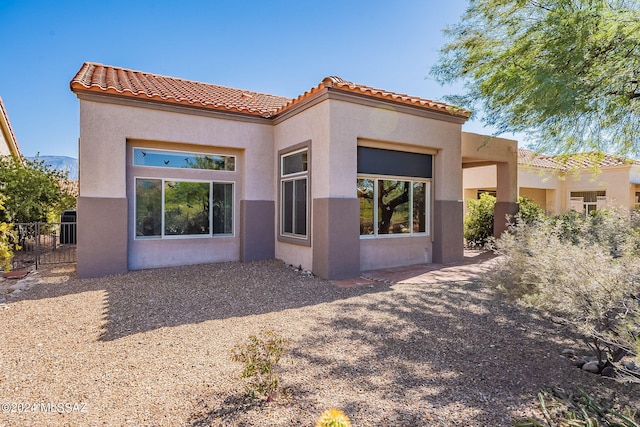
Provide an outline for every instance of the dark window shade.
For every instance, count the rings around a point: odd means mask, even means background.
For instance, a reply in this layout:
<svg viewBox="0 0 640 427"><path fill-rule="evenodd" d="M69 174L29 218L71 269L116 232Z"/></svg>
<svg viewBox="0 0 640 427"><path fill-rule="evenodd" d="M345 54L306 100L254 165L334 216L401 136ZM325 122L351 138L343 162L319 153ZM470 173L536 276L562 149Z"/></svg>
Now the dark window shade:
<svg viewBox="0 0 640 427"><path fill-rule="evenodd" d="M398 176L425 178L432 178L432 156L427 154L412 153L399 151L364 147L357 147L357 163L358 173L363 174L368 174Z"/></svg>

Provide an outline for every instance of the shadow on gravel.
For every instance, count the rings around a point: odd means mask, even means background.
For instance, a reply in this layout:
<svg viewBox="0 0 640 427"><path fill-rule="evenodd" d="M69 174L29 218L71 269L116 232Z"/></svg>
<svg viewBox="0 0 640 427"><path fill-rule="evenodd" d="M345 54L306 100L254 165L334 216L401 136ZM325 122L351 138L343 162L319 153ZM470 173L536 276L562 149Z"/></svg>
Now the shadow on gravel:
<svg viewBox="0 0 640 427"><path fill-rule="evenodd" d="M371 287L344 289L333 285L329 282L297 271L278 260L245 263L233 262L187 266L130 272L126 274L93 279L55 280L55 272L48 272L45 281L29 290L20 299L54 298L66 295L94 291L104 291L106 295L104 306L104 332L99 339L107 341L159 328L268 313L325 303L373 292L389 291L389 286L381 284Z"/></svg>
<svg viewBox="0 0 640 427"><path fill-rule="evenodd" d="M293 344L293 357L314 365L324 366L322 377L310 379L321 389L348 389L347 395L353 396L342 408L347 409L354 425L372 425L371 420L379 420L379 425L410 426L448 426L454 418L463 426L510 426L513 414L525 407L532 408L536 393L544 386L579 387L596 394L618 391L621 400L628 398L631 403L640 401L640 389L624 385L578 370L559 354L580 339L561 327L527 310L501 301L478 282L394 285L391 292L368 295L343 303L328 316L312 319L317 326Z"/></svg>

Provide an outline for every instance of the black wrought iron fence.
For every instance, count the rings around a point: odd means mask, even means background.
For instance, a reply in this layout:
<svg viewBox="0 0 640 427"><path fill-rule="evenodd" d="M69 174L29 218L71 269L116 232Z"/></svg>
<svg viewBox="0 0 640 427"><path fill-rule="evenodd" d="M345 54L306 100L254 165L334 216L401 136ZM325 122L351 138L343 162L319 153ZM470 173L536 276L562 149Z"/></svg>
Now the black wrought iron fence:
<svg viewBox="0 0 640 427"><path fill-rule="evenodd" d="M52 223L20 223L14 224L18 237L17 245L12 262L12 267L14 270L23 268L33 266L37 269L40 265L45 264L71 263L76 262L76 244L77 238L75 222Z"/></svg>

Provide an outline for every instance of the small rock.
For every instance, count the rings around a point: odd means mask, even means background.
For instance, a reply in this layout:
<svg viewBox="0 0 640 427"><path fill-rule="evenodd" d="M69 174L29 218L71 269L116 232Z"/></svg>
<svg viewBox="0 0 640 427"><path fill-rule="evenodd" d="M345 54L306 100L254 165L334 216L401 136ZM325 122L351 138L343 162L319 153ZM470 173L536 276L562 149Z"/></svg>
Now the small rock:
<svg viewBox="0 0 640 427"><path fill-rule="evenodd" d="M626 369L630 371L635 371L638 369L636 365L633 361L623 361L622 364L625 368Z"/></svg>
<svg viewBox="0 0 640 427"><path fill-rule="evenodd" d="M577 357L577 354L575 350L571 349L564 349L561 354L564 356L569 358L573 358Z"/></svg>
<svg viewBox="0 0 640 427"><path fill-rule="evenodd" d="M589 361L583 358L581 358L573 361L574 366L579 367L577 368L581 368Z"/></svg>
<svg viewBox="0 0 640 427"><path fill-rule="evenodd" d="M25 289L26 285L25 282L21 281L20 281L8 287L9 290L14 291L21 290Z"/></svg>
<svg viewBox="0 0 640 427"><path fill-rule="evenodd" d="M589 361L582 366L582 369L588 372L595 373L601 372L600 371L599 363L596 361Z"/></svg>
<svg viewBox="0 0 640 427"><path fill-rule="evenodd" d="M602 371L601 373L603 376L610 377L614 377L615 375L615 370L614 368L610 366L606 366Z"/></svg>

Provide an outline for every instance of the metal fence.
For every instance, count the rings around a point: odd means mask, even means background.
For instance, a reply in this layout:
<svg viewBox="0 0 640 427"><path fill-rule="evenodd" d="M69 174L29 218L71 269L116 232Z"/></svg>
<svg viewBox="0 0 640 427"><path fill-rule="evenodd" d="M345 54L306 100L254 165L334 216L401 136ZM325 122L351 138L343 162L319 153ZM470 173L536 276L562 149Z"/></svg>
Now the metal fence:
<svg viewBox="0 0 640 427"><path fill-rule="evenodd" d="M12 269L18 269L33 266L37 269L40 265L47 264L72 263L76 261L76 243L77 239L76 226L76 222L52 223L22 223L14 224L18 237L17 248L14 252L14 256L12 260Z"/></svg>

